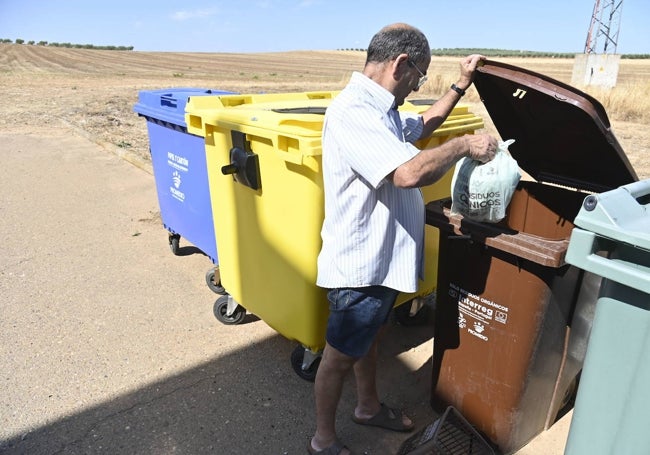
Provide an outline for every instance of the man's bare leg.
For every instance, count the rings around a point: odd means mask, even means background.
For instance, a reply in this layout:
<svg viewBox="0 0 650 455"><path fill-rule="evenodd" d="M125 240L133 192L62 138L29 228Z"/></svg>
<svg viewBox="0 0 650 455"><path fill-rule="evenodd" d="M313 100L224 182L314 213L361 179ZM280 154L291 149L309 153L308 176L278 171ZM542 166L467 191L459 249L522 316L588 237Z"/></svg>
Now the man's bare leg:
<svg viewBox="0 0 650 455"><path fill-rule="evenodd" d="M376 374L378 354L378 348L379 340L383 332L383 328L376 338L367 355L359 359L354 365L354 370L357 388L357 405L354 412L356 417L362 419L368 419L373 417L381 410L381 404L378 393L376 383ZM412 425L412 421L406 416L402 414L402 421L405 427Z"/></svg>
<svg viewBox="0 0 650 455"><path fill-rule="evenodd" d="M316 421L316 432L310 443L313 449L321 450L333 444L337 439L335 425L337 408L341 396L343 384L346 376L353 367L356 359L346 355L326 344L318 369L315 381ZM347 455L348 451L340 452Z"/></svg>

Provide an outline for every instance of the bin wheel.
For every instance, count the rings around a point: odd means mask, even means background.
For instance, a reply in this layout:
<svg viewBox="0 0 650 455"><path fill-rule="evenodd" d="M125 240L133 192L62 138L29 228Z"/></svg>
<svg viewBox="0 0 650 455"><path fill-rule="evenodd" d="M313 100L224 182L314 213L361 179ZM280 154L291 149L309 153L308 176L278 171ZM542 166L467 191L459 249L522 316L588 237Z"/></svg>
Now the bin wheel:
<svg viewBox="0 0 650 455"><path fill-rule="evenodd" d="M214 314L217 320L227 325L234 325L242 323L246 315L246 310L241 305L237 305L232 314L228 316L228 302L231 297L228 295L223 295L215 301L213 309Z"/></svg>
<svg viewBox="0 0 650 455"><path fill-rule="evenodd" d="M570 384L568 385L561 402L560 401L558 412L556 416L555 421L559 420L571 410L574 406L579 384L581 372L579 372L572 380Z"/></svg>
<svg viewBox="0 0 650 455"><path fill-rule="evenodd" d="M291 363L294 370L299 377L310 382L314 382L319 365L321 360L321 356L313 354L302 346L297 346L291 354ZM303 361L305 360L305 356L308 351L313 358L311 363L303 368Z"/></svg>
<svg viewBox="0 0 650 455"><path fill-rule="evenodd" d="M169 237L169 243L170 249L174 255L178 255L179 251L180 235L176 234L170 234Z"/></svg>
<svg viewBox="0 0 650 455"><path fill-rule="evenodd" d="M209 270L206 274L206 281L207 285L211 290L217 294L224 295L226 294L225 288L221 285L220 272L218 267Z"/></svg>

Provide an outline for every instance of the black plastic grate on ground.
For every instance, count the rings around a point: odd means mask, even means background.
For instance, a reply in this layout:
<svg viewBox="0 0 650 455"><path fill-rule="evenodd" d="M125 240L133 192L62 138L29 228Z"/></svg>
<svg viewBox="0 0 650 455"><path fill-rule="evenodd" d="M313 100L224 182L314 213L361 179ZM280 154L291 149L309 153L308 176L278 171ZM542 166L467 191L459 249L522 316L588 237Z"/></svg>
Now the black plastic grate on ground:
<svg viewBox="0 0 650 455"><path fill-rule="evenodd" d="M455 408L449 406L441 417L406 440L396 455L494 455L494 451L480 435Z"/></svg>

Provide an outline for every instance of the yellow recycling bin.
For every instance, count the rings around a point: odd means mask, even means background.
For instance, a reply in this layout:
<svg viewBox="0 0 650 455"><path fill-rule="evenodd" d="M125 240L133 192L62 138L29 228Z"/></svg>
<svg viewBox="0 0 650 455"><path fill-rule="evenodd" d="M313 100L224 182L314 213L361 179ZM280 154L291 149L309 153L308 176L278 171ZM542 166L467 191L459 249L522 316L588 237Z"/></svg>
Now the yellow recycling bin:
<svg viewBox="0 0 650 455"><path fill-rule="evenodd" d="M324 215L323 186L321 163L321 135L325 110L338 91L254 95L227 95L215 97L191 97L186 106L186 121L189 134L204 136L215 235L219 239L220 281L227 293L215 302L215 316L223 323L236 324L242 321L247 311L253 313L282 335L301 344L292 355L292 367L302 378L313 381L324 345L328 310L326 291L316 286L317 259L321 246L320 232ZM457 135L465 134L483 126L481 120L460 106L432 137L422 141L417 145L431 147ZM426 201L449 195L450 174L438 183L423 190ZM437 229L427 227L427 266L437 261ZM437 273L431 271L422 286L427 295L434 291ZM406 103L403 109L418 111L427 107ZM415 293L402 298L400 304L422 294Z"/></svg>

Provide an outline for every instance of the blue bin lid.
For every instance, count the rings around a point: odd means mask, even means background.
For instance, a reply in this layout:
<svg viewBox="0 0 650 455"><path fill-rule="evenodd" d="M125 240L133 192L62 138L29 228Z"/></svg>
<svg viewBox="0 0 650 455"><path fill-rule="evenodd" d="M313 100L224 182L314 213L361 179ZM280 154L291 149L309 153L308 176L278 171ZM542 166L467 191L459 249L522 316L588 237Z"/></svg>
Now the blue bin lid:
<svg viewBox="0 0 650 455"><path fill-rule="evenodd" d="M169 88L149 91L139 91L138 103L134 107L134 112L145 117L151 118L170 123L179 126L186 127L185 116L185 107L190 96L199 96L222 95L233 94L233 92L200 88Z"/></svg>

